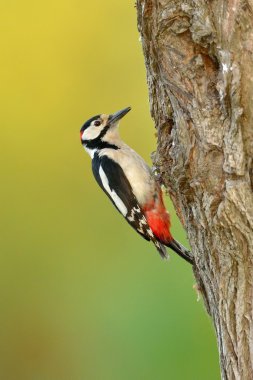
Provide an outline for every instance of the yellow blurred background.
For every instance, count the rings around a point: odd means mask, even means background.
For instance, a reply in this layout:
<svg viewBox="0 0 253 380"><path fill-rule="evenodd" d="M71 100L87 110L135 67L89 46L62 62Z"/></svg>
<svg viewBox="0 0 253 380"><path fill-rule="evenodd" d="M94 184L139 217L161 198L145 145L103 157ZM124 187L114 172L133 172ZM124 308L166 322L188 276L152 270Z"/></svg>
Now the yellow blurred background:
<svg viewBox="0 0 253 380"><path fill-rule="evenodd" d="M149 114L148 95L143 57L136 25L136 11L133 1L116 1L46 0L42 2L9 0L1 2L0 10L1 56L0 62L1 98L1 183L0 328L0 379L7 380L161 380L165 379L212 380L219 378L218 359L213 327L193 289L194 279L189 265L173 255L168 263L162 261L154 248L130 228L98 187L91 173L90 159L80 146L79 130L84 121L97 113L111 113L131 104L132 110L121 124L121 136L150 163L150 154L155 148L155 130ZM183 230L174 215L173 231L176 238L187 244Z"/></svg>

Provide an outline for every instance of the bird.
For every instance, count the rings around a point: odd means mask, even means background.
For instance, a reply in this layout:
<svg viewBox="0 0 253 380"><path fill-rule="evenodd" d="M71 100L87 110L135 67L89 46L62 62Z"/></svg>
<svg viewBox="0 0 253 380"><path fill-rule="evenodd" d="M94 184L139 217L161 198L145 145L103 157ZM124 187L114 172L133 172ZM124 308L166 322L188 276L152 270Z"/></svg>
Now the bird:
<svg viewBox="0 0 253 380"><path fill-rule="evenodd" d="M81 144L92 159L92 168L93 174L98 184L127 222L145 239L152 242L163 259L169 258L165 246L170 248L189 263L193 264L193 254L173 237L170 230L171 225L170 216L164 205L162 190L160 185L154 176L151 169L141 156L125 143L120 138L118 126L120 121L131 109L131 106L112 114L99 114L92 117L84 123L80 130L80 134Z"/></svg>

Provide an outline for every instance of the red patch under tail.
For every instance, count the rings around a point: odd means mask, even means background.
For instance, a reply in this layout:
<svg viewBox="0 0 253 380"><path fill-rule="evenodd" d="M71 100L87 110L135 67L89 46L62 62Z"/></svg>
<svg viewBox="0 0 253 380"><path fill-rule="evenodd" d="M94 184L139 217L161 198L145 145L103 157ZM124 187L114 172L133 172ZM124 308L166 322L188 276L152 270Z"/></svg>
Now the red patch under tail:
<svg viewBox="0 0 253 380"><path fill-rule="evenodd" d="M180 256L193 265L193 257L191 252L186 249L183 245L175 240L172 236L170 232L170 226L171 226L169 214L165 208L162 197L162 194L153 204L148 206L144 208L144 212L148 223L158 241L163 244L169 247Z"/></svg>
<svg viewBox="0 0 253 380"><path fill-rule="evenodd" d="M171 226L169 213L167 211L164 205L161 192L157 199L151 204L145 206L144 210L143 210L149 225L157 239L162 243L167 245L172 240L173 240L172 236L170 232L170 226Z"/></svg>

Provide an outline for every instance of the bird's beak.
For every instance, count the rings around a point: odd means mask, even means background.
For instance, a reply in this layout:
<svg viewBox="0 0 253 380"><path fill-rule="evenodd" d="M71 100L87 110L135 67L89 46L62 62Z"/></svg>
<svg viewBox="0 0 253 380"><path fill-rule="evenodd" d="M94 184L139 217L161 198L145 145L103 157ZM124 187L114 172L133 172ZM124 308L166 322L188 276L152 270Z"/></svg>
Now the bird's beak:
<svg viewBox="0 0 253 380"><path fill-rule="evenodd" d="M121 110L109 116L109 124L113 124L118 121L126 115L131 109L131 107L127 107L127 108Z"/></svg>

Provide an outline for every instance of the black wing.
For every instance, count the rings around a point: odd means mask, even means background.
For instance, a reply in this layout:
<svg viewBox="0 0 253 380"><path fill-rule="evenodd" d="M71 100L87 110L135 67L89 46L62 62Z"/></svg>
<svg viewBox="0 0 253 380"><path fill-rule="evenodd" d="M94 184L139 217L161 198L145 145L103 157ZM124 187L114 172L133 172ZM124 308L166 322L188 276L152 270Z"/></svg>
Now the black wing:
<svg viewBox="0 0 253 380"><path fill-rule="evenodd" d="M118 210L135 230L147 240L152 241L163 258L167 258L167 253L165 247L159 242L158 242L149 226L145 216L142 211L140 206L133 192L130 184L121 167L113 160L105 156L99 157L96 153L92 161L92 168L95 178L99 185L109 198Z"/></svg>

